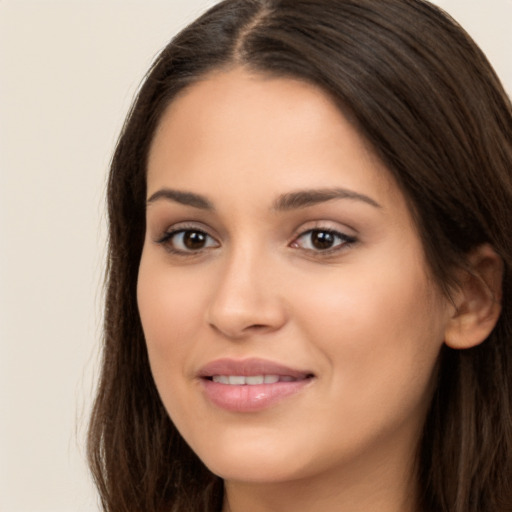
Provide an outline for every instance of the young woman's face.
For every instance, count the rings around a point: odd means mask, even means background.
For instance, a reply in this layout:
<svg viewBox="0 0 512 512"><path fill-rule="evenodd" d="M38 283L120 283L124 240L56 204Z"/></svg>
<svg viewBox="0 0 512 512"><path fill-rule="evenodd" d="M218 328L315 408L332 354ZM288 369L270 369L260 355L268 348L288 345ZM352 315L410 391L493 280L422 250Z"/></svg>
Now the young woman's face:
<svg viewBox="0 0 512 512"><path fill-rule="evenodd" d="M239 69L211 75L188 89L169 106L156 133L149 156L147 183L147 233L139 271L138 302L154 380L168 413L186 441L212 471L230 481L280 482L335 472L353 475L362 468L387 466L399 472L410 468L431 395L437 358L452 309L430 278L419 238L404 197L391 176L325 93L315 87L296 80L263 77Z"/></svg>

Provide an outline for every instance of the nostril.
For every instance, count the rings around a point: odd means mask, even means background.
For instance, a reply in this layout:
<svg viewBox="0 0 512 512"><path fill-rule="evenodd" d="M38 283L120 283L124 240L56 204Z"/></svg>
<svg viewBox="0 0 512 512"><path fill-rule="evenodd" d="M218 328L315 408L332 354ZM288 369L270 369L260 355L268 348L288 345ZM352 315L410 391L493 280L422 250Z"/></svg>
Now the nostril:
<svg viewBox="0 0 512 512"><path fill-rule="evenodd" d="M259 296L253 291L252 293L244 293L242 297L236 294L232 295L220 293L212 299L205 313L205 319L208 325L216 331L232 339L243 338L252 335L260 335L280 329L286 322L287 316L282 303L274 297Z"/></svg>

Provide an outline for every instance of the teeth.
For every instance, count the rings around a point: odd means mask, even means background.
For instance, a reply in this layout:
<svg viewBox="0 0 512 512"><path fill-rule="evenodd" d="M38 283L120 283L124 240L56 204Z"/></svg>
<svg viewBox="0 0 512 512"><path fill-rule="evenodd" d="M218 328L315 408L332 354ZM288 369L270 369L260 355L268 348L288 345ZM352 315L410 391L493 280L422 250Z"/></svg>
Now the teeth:
<svg viewBox="0 0 512 512"><path fill-rule="evenodd" d="M257 376L247 376L245 379L245 383L249 385L263 384L264 382L264 377L263 375L259 375Z"/></svg>
<svg viewBox="0 0 512 512"><path fill-rule="evenodd" d="M224 384L235 385L248 385L269 384L273 384L279 382L290 382L298 380L290 376L268 375L240 376L228 375L216 375L212 377L213 382Z"/></svg>

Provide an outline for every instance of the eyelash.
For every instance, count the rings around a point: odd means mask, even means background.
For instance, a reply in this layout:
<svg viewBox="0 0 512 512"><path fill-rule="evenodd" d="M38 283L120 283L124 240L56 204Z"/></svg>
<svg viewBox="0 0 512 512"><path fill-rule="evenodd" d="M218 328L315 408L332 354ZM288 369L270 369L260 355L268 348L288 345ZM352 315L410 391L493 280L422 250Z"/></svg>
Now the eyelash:
<svg viewBox="0 0 512 512"><path fill-rule="evenodd" d="M313 248L302 248L307 251L322 256L328 256L338 252L351 246L357 242L357 238L333 229L317 227L315 228L309 229L299 234L290 245L293 247L299 247L298 241L302 238L315 234L332 237L336 241L334 246L323 249ZM311 245L311 238L310 243Z"/></svg>
<svg viewBox="0 0 512 512"><path fill-rule="evenodd" d="M201 229L192 226L190 227L180 227L166 232L161 238L157 240L157 243L164 246L168 251L179 256L188 257L200 254L204 251L218 245L214 238L205 231ZM214 240L215 244L212 246L202 247L196 250L190 249L176 249L174 239L179 235L185 235L186 233L199 235L205 237L205 239Z"/></svg>
<svg viewBox="0 0 512 512"><path fill-rule="evenodd" d="M168 231L159 239L156 242L161 245L165 246L166 250L173 254L183 257L192 257L201 254L205 251L219 246L218 242L204 230L192 226L190 227L181 227ZM301 248L298 241L306 237L315 234L331 237L334 239L335 246L322 249L306 247L302 247L303 250L319 256L328 256L350 247L358 241L356 237L348 235L334 229L317 227L316 228L308 229L298 234L288 246L295 248ZM201 247L196 250L192 249L180 249L176 248L174 240L178 235L185 235L186 233L198 235L202 237L206 240L215 241L207 247Z"/></svg>

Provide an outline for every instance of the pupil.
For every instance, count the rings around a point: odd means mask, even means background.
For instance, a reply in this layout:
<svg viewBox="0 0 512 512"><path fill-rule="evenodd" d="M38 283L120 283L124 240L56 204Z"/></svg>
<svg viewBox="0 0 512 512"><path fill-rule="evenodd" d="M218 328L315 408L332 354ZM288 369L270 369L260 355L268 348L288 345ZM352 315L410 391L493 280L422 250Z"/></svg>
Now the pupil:
<svg viewBox="0 0 512 512"><path fill-rule="evenodd" d="M317 231L313 233L313 238L312 242L314 247L318 249L327 249L331 248L334 242L334 234L324 231Z"/></svg>
<svg viewBox="0 0 512 512"><path fill-rule="evenodd" d="M204 233L192 231L187 231L184 235L183 241L185 246L189 249L200 249L205 245L206 237Z"/></svg>

